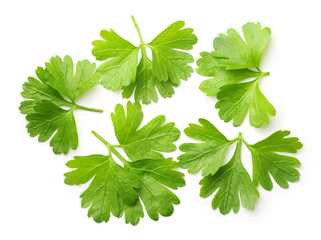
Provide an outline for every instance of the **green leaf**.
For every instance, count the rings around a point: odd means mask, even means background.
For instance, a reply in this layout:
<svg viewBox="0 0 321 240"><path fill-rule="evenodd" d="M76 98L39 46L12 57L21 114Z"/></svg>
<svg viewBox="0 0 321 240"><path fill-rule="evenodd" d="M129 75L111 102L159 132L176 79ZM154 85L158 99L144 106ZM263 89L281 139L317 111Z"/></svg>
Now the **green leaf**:
<svg viewBox="0 0 321 240"><path fill-rule="evenodd" d="M173 90L174 85L169 81L163 82L159 82L155 76L152 71L152 65L151 60L143 56L137 68L136 78L135 82L128 86L123 88L122 96L125 98L129 98L133 93L135 91L134 97L135 101L140 102L144 104L150 104L152 101L156 103L158 101L158 97L157 90L163 98L171 97L174 93L174 88Z"/></svg>
<svg viewBox="0 0 321 240"><path fill-rule="evenodd" d="M159 213L163 216L171 216L174 210L173 204L177 205L181 202L178 197L168 189L159 183L153 178L149 176L144 176L140 178L142 183L142 187L138 191L139 195L143 202L146 210L150 218L156 221L159 219Z"/></svg>
<svg viewBox="0 0 321 240"><path fill-rule="evenodd" d="M184 143L178 148L185 153L179 156L178 159L180 162L180 167L188 170L189 173L196 173L202 169L202 176L206 176L210 174L215 174L222 164L225 153L228 148L233 142L229 140L217 130L215 126L208 121L204 119L198 119L201 125L191 124L184 131L186 135L194 139L200 140L204 143Z"/></svg>
<svg viewBox="0 0 321 240"><path fill-rule="evenodd" d="M159 219L159 213L163 216L171 216L175 208L172 206L180 203L179 198L165 186L174 189L185 186L184 175L185 174L172 170L178 168L178 163L173 161L170 159L144 159L133 162L130 162L131 172L135 174L140 180L142 185L141 189L136 189L140 197L150 218L156 221ZM134 206L124 206L126 223L129 222L134 225L138 224L139 218L143 217L143 208L139 199Z"/></svg>
<svg viewBox="0 0 321 240"><path fill-rule="evenodd" d="M173 204L179 204L180 202L177 196L173 193L167 188L164 186L174 189L185 186L185 182L183 178L184 174L173 170L174 169L178 168L178 163L173 161L170 159L144 159L129 163L132 168L132 172L137 175L141 182L142 186L138 191L139 195L143 202L147 212L150 218L157 221L159 218L159 213L163 216L171 216L174 210Z"/></svg>
<svg viewBox="0 0 321 240"><path fill-rule="evenodd" d="M226 122L233 120L233 125L236 127L241 125L247 113L249 112L249 116L250 124L255 127L258 128L265 124L269 124L269 116L275 116L276 112L274 107L271 104L265 97L260 90L258 86L258 80L253 81L244 83L236 84L232 84L222 87L220 91L217 96L218 101L215 106L219 110L219 114L220 118Z"/></svg>
<svg viewBox="0 0 321 240"><path fill-rule="evenodd" d="M186 80L190 77L193 70L189 64L194 61L193 56L186 52L177 50L190 50L197 41L196 37L193 33L193 29L189 28L184 28L184 21L178 21L172 24L156 37L153 41L148 44L144 43L140 30L133 16L132 18L140 40L140 45L137 47L132 44L118 35L112 30L109 31L105 30L101 31L101 37L105 40L97 40L92 43L94 47L92 53L98 60L108 60L97 68L103 75L101 83L105 88L114 90L123 90L122 96L127 99L134 93L135 100L144 104L149 104L158 101L158 95L157 90L163 98L170 98L174 93L173 87L179 85L181 79ZM146 47L150 48L152 52L152 60L147 56ZM139 53L141 50L141 60L138 59Z"/></svg>
<svg viewBox="0 0 321 240"><path fill-rule="evenodd" d="M180 83L180 79L186 80L190 77L193 70L188 64L193 62L194 60L192 56L186 52L174 50L175 49L186 50L190 50L197 41L197 37L193 33L193 29L189 28L182 29L185 25L184 21L177 21L172 24L168 27L162 32L152 41L147 45L151 48L153 57L152 66L153 64L153 72L157 77L159 81L167 81L168 79L173 83L177 85Z"/></svg>
<svg viewBox="0 0 321 240"><path fill-rule="evenodd" d="M277 131L267 138L253 145L248 146L252 154L253 168L253 180L255 185L260 184L263 188L267 190L271 190L273 186L270 175L271 175L279 186L283 188L288 188L289 186L288 182L295 182L299 180L300 173L294 168L298 168L301 164L298 159L288 156L277 154L277 152L295 153L304 146L300 143L298 138L290 137L286 137L291 133L288 131Z"/></svg>
<svg viewBox="0 0 321 240"><path fill-rule="evenodd" d="M43 76L45 70L43 68L39 67L38 67L36 71L37 77L41 80L39 81L38 79L31 77L28 78L28 82L25 82L22 87L23 91L21 94L21 96L28 99L39 100L47 100L59 106L65 106L69 104L69 102L64 99L59 93L58 91L51 87L43 83L47 80Z"/></svg>
<svg viewBox="0 0 321 240"><path fill-rule="evenodd" d="M143 208L139 199L138 199L135 204L131 206L127 205L124 205L125 221L127 224L130 223L135 226L136 225L139 223L140 219L144 217L144 213Z"/></svg>
<svg viewBox="0 0 321 240"><path fill-rule="evenodd" d="M122 144L122 143L126 142L128 138L136 132L143 119L143 113L141 109L141 105L138 103L131 104L133 103L129 102L127 104L127 109L126 107L127 115L122 105L118 104L116 105L115 109L115 113L111 113L111 118L113 122L116 137L117 137L118 142Z"/></svg>
<svg viewBox="0 0 321 240"><path fill-rule="evenodd" d="M220 212L225 215L229 213L233 209L234 213L238 213L240 206L240 199L244 208L253 209L256 198L259 198L259 193L255 187L249 175L243 166L241 160L241 141L238 141L236 149L234 154L230 161L225 165L220 168L214 175L209 175L203 178L200 182L202 186L200 193L200 196L205 198L211 195L218 189L213 199L212 204L213 209L219 208Z"/></svg>
<svg viewBox="0 0 321 240"><path fill-rule="evenodd" d="M59 92L44 83L45 79L44 75L46 70L42 69L44 68L38 67L36 71L36 74L39 79L39 80L35 78L32 77L28 77L28 81L23 84L22 86L23 92L21 92L21 96L27 99L31 99L33 100L28 100L21 102L19 109L22 114L27 114L32 113L35 111L33 109L36 104L37 100L47 100L53 103L58 106L68 106L71 104L63 98L59 93Z"/></svg>
<svg viewBox="0 0 321 240"><path fill-rule="evenodd" d="M169 123L165 124L165 116L162 115L155 118L148 123L143 127L139 129L138 128L142 120L143 113L142 112L139 103L135 103L127 102L127 116L125 116L125 111L122 105L118 104L115 108L115 113L112 113L111 117L114 125L115 133L119 143L131 160L136 160L146 158L163 158L163 155L159 152L170 152L176 150L176 146L172 143L179 138L180 131L176 128L174 123Z"/></svg>
<svg viewBox="0 0 321 240"><path fill-rule="evenodd" d="M78 145L78 138L76 126L72 110L65 110L47 100L37 101L34 108L33 107L34 112L27 115L26 118L29 122L27 125L28 133L33 137L39 135L38 140L40 142L45 142L51 138L50 145L53 149L53 152L57 154L60 153L64 153L66 154L69 150L69 148L76 149Z"/></svg>
<svg viewBox="0 0 321 240"><path fill-rule="evenodd" d="M89 187L81 194L82 202L82 207L89 207L88 216L93 218L96 222L108 221L111 213L118 218L125 214L125 222L136 226L144 215L143 205L151 219L158 220L159 214L163 216L169 216L173 213L175 205L180 203L179 198L168 188L175 189L185 186L184 174L175 170L179 164L170 158L164 158L162 153L152 151L162 149L150 139L143 144L147 145L143 148L137 143L137 150L143 157L138 159L130 150L126 149L127 145L115 145L109 143L97 133L93 131L92 133L107 147L109 156L93 155L82 157L76 157L66 164L70 168L76 169L65 174L66 178L65 183L71 185L77 185L86 183L93 179ZM120 143L126 143L131 137L136 135L141 129L137 130L142 120L143 114L139 103L133 103L129 102L127 105L127 114L125 117L125 109L120 105L116 105L115 112L111 116L114 123L116 137ZM163 146L170 145L175 147L171 139L161 138L158 144ZM127 157L122 156L116 149L121 147L127 155ZM152 155L155 158L145 158L144 155ZM118 165L117 160L121 162L123 166ZM151 133L154 130L147 128ZM145 154L143 149L147 149ZM158 126L154 126L156 130Z"/></svg>
<svg viewBox="0 0 321 240"><path fill-rule="evenodd" d="M97 84L101 76L99 73L95 73L95 63L91 64L88 60L84 60L77 63L75 76L73 73L73 63L71 58L67 55L62 62L60 57L56 56L51 58L49 63L46 63L46 69L38 67L36 71L37 79L33 77L29 77L27 82L23 83L21 96L29 100L21 101L19 109L22 114L27 114L26 119L30 122L27 126L30 136L39 136L38 140L41 142L47 141L53 135L49 145L53 147L54 154L67 153L70 147L75 150L78 145L78 139L75 121L73 114L73 109L82 109L90 111L102 112L103 110L84 107L76 104L74 100L90 88ZM63 96L69 97L71 101L66 100ZM60 107L67 107L67 110Z"/></svg>
<svg viewBox="0 0 321 240"><path fill-rule="evenodd" d="M92 53L96 58L98 60L109 60L98 67L97 71L102 73L103 77L101 83L105 88L110 89L114 91L119 90L124 86L128 86L130 84L135 81L138 57L138 52L139 48L136 47L129 42L119 36L116 32L111 29L110 31L102 30L100 34L104 40L97 40L93 42L94 49L93 47Z"/></svg>
<svg viewBox="0 0 321 240"><path fill-rule="evenodd" d="M27 101L22 101L20 104L20 105L19 109L22 114L27 114L34 113L34 108L36 104L36 101L30 100L25 100Z"/></svg>
<svg viewBox="0 0 321 240"><path fill-rule="evenodd" d="M73 61L72 61L71 57L67 55L63 60L58 56L50 58L50 62L46 63L45 83L55 89L61 94L68 97L73 101L89 89L98 84L101 77L101 73L95 73L96 67L96 63L91 63L87 60L79 61L76 66L76 71L74 75Z"/></svg>
<svg viewBox="0 0 321 240"><path fill-rule="evenodd" d="M291 133L288 131L277 131L267 138L253 145L248 144L240 133L238 137L232 140L227 140L227 138L215 128L215 126L205 119L199 119L201 125L191 124L184 131L186 135L204 143L184 143L178 148L185 153L178 157L180 166L187 169L189 173L195 173L201 170L204 177L200 182L202 186L200 194L201 197L208 197L214 193L212 204L213 209L219 209L222 214L227 214L232 210L237 214L241 203L244 208L250 209L254 207L255 200L260 196L256 188L260 184L265 190L271 190L273 185L270 176L271 175L281 188L288 188L288 182L294 182L299 180L299 171L296 169L300 164L299 160L293 157L279 154L283 152L296 153L302 146L298 138L292 137L286 137ZM241 155L241 147L243 142L250 151L252 156L253 181L242 164ZM237 144L234 155L228 163L223 166L223 161L226 151L235 141Z"/></svg>
<svg viewBox="0 0 321 240"><path fill-rule="evenodd" d="M199 54L203 57L197 60L198 69L196 69L196 72L204 76L210 76L214 78L203 81L200 86L200 90L204 92L209 96L216 96L220 90L220 88L226 85L237 83L243 80L254 77L259 77L260 73L248 69L232 70L226 70L222 67L218 65L217 59L213 55L213 53L203 52Z"/></svg>
<svg viewBox="0 0 321 240"><path fill-rule="evenodd" d="M227 35L223 34L220 34L219 37L215 38L213 44L215 50L213 53L214 57L219 58L219 64L223 66L228 70L233 69L239 69L254 68L259 69L260 61L263 53L269 41L271 33L270 29L266 27L262 29L261 25L258 21L257 23L250 22L245 24L242 29L246 41L245 43L239 34L233 29L227 29Z"/></svg>
<svg viewBox="0 0 321 240"><path fill-rule="evenodd" d="M186 184L183 178L184 174L173 170L178 168L179 166L178 162L173 161L172 158L163 158L159 159L143 159L128 163L132 167L134 173L140 176L148 176L153 178L160 183L164 185L173 189L178 189L178 187L182 187Z"/></svg>
<svg viewBox="0 0 321 240"><path fill-rule="evenodd" d="M130 206L134 205L138 199L138 195L134 188L140 188L141 184L140 181L132 174L114 162L109 156L97 155L89 155L91 156L79 157L75 157L74 160L69 161L66 165L70 168L76 168L76 170L65 174L65 183L69 185L77 185L85 183L94 178L89 186L80 196L82 199L81 206L84 208L90 207L88 212L88 216L93 218L96 222L108 221L110 217L110 213L117 217L121 216L122 212L122 203L126 204Z"/></svg>
<svg viewBox="0 0 321 240"><path fill-rule="evenodd" d="M246 42L244 42L239 34L233 29L228 29L227 35L221 34L213 42L214 52L201 52L201 58L196 62L199 68L195 70L201 75L213 77L202 82L199 88L209 96L217 96L218 101L215 106L219 111L220 118L226 122L233 120L233 126L240 126L244 120L245 116L249 113L251 125L258 128L265 124L269 124L269 116L275 116L276 112L274 108L262 93L259 88L259 81L264 77L270 74L262 72L259 65L261 60L262 55L268 43L271 32L269 28L262 28L260 23L248 23L243 26L243 31ZM245 82L243 81L250 79L250 81Z"/></svg>

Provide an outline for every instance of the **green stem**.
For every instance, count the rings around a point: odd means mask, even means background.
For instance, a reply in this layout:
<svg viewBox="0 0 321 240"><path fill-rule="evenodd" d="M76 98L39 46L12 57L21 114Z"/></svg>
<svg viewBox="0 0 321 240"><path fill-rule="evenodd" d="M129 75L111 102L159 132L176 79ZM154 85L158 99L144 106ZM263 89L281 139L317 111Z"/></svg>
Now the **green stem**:
<svg viewBox="0 0 321 240"><path fill-rule="evenodd" d="M247 144L247 141L243 138L242 133L239 133L239 137L242 142L244 143L249 150L252 148L248 142Z"/></svg>
<svg viewBox="0 0 321 240"><path fill-rule="evenodd" d="M263 72L259 72L261 73L255 81L258 82L264 77L270 75L270 73L268 72L263 73L265 72Z"/></svg>
<svg viewBox="0 0 321 240"><path fill-rule="evenodd" d="M96 137L107 147L111 146L111 144L110 144L102 137L96 132L92 130L91 133Z"/></svg>
<svg viewBox="0 0 321 240"><path fill-rule="evenodd" d="M140 40L140 44L143 57L144 56L148 56L146 55L146 51L145 47L146 45L144 41L143 40L139 27L133 15L131 17L137 32Z"/></svg>
<svg viewBox="0 0 321 240"><path fill-rule="evenodd" d="M94 112L98 112L102 113L104 111L102 109L90 108L75 104L75 105L77 109L81 109Z"/></svg>
<svg viewBox="0 0 321 240"><path fill-rule="evenodd" d="M136 29L140 39L141 44L145 44L142 37L140 30L136 21L134 17L135 16L131 16L131 17Z"/></svg>
<svg viewBox="0 0 321 240"><path fill-rule="evenodd" d="M258 65L256 68L260 73L263 73Z"/></svg>
<svg viewBox="0 0 321 240"><path fill-rule="evenodd" d="M114 148L116 146L114 145L113 145L108 142L96 132L94 131L92 131L92 134L100 140L107 148L110 154L111 151L116 156L117 156L120 161L125 165L128 166L128 163L126 159Z"/></svg>
<svg viewBox="0 0 321 240"><path fill-rule="evenodd" d="M113 147L110 148L111 152L115 154L115 157L116 155L118 159L121 160L121 161L124 165L129 166L127 160Z"/></svg>
<svg viewBox="0 0 321 240"><path fill-rule="evenodd" d="M256 68L259 73L260 73L262 77L261 78L265 76L267 76L271 74L268 72L262 72L262 71L258 65Z"/></svg>

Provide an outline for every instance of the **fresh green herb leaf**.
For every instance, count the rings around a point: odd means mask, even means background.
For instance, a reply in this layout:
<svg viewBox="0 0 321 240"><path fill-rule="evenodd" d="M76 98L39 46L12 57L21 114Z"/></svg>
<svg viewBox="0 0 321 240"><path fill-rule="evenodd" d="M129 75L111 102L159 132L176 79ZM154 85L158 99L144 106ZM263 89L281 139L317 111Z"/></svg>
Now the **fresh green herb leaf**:
<svg viewBox="0 0 321 240"><path fill-rule="evenodd" d="M288 182L295 182L299 180L299 173L296 168L301 165L297 158L275 153L295 153L303 147L298 138L292 137L286 137L291 133L288 131L278 131L274 133L267 138L255 144L251 145L247 143L240 132L238 137L230 141L216 129L215 126L205 119L199 119L200 125L192 124L184 131L186 135L194 139L202 141L204 143L185 143L180 146L180 150L184 152L179 158L180 167L187 169L191 173L195 173L201 170L204 177L200 182L202 186L200 196L207 197L215 193L212 203L213 210L218 208L222 214L227 214L232 210L236 213L239 211L240 201L244 208L252 209L254 205L255 199L260 196L256 188L260 183L264 189L271 190L273 185L270 176L271 175L279 186L283 188L288 188ZM252 155L253 173L253 181L241 162L241 147L243 142L250 151ZM232 158L227 164L223 165L223 161L226 150L235 142L237 142L236 150Z"/></svg>
<svg viewBox="0 0 321 240"><path fill-rule="evenodd" d="M107 222L112 214L117 217L125 216L125 222L136 225L144 215L143 209L143 205L151 219L158 220L160 214L163 216L169 216L173 213L174 209L173 205L180 203L178 197L171 191L167 188L176 189L185 185L184 174L174 170L178 167L178 162L173 161L171 158L166 158L158 151L165 152L175 151L176 147L172 142L177 140L180 134L178 129L174 127L173 122L163 125L165 120L164 116L159 116L152 120L146 125L139 129L143 116L140 104L128 102L126 116L124 107L118 104L111 116L113 121L115 132L119 145L111 145L93 130L93 134L104 143L108 150L108 156L98 155L93 155L81 157L76 157L67 163L68 167L76 169L65 174L66 178L65 183L71 185L76 185L83 184L93 179L89 187L81 194L82 202L81 206L85 208L89 207L88 216L93 218L96 222ZM129 161L119 153L115 148L122 148L127 155ZM120 160L123 166L120 166L116 161L116 159Z"/></svg>
<svg viewBox="0 0 321 240"><path fill-rule="evenodd" d="M179 85L181 79L186 80L190 77L193 70L189 64L194 61L193 57L189 54L181 50L190 50L197 41L196 37L193 33L193 29L189 28L184 28L185 23L182 21L178 21L172 24L162 32L152 41L148 45L144 42L138 26L133 16L132 19L139 36L140 42L139 46L135 46L115 33L112 29L110 31L104 30L101 31L101 37L105 40L97 40L93 42L93 47L92 54L99 60L108 60L96 69L104 75L100 83L106 88L114 91L123 89L123 97L128 98L135 92L135 101L140 101L144 104L148 104L152 101L157 102L158 98L156 88L162 97L171 97L174 93L173 87ZM147 56L146 47L150 48L152 52L152 60ZM138 65L138 55L139 49L141 52L141 59Z"/></svg>
<svg viewBox="0 0 321 240"><path fill-rule="evenodd" d="M231 121L233 118L233 126L240 126L242 123L248 111L249 115L250 124L255 127L260 128L264 123L269 124L269 115L274 117L275 113L275 109L268 101L259 89L258 83L259 79L253 81L237 84L233 84L227 85L222 87L217 97L219 101L216 103L215 107L219 109L219 114L220 118L227 122Z"/></svg>
<svg viewBox="0 0 321 240"><path fill-rule="evenodd" d="M193 33L193 29L189 28L182 29L185 25L184 21L177 21L172 24L168 27L162 32L152 41L147 46L151 48L153 57L152 66L153 64L153 70L159 81L167 81L169 78L172 83L177 85L180 83L180 79L187 80L190 76L193 70L188 64L193 62L194 60L192 56L186 52L174 50L174 49L187 50L191 50L193 46L197 41L196 37Z"/></svg>
<svg viewBox="0 0 321 240"><path fill-rule="evenodd" d="M127 86L131 83L135 81L136 72L138 57L138 52L139 48L136 47L118 35L111 29L110 31L102 30L100 34L104 40L97 40L92 43L94 47L92 53L96 58L98 60L102 60L111 59L98 67L97 71L103 74L102 78L101 83L104 87L108 89L112 89L113 91L120 90L123 86Z"/></svg>
<svg viewBox="0 0 321 240"><path fill-rule="evenodd" d="M152 64L151 60L144 55L141 60L137 68L136 78L135 82L128 86L123 88L122 96L125 98L129 98L133 93L135 91L134 97L136 101L140 102L140 101L144 104L150 104L152 101L157 103L158 99L157 89L159 93L163 98L170 98L174 93L174 89L175 85L171 81L167 81L163 82L158 81L152 70Z"/></svg>
<svg viewBox="0 0 321 240"><path fill-rule="evenodd" d="M234 142L230 141L216 129L217 128L208 121L204 119L199 120L201 126L194 124L190 124L188 128L185 129L185 134L190 137L205 142L203 143L185 143L180 146L180 150L186 153L178 157L180 163L180 167L187 169L189 173L194 173L199 172L202 168L202 176L206 176L210 174L215 174L222 164L224 155L229 146Z"/></svg>
<svg viewBox="0 0 321 240"><path fill-rule="evenodd" d="M122 105L118 104L115 108L115 113L111 114L116 136L120 145L124 150L130 159L133 160L148 158L163 158L163 155L159 152L169 152L174 151L177 147L172 143L179 138L180 132L176 127L174 123L168 123L164 125L165 121L165 116L163 115L158 116L145 125L145 126L138 130L138 127L142 120L143 115L140 104L132 104L128 101L127 108L127 116L125 115L125 111Z"/></svg>
<svg viewBox="0 0 321 240"><path fill-rule="evenodd" d="M89 155L91 156L77 157L65 164L70 168L76 168L76 170L65 174L66 178L64 183L71 185L77 185L86 183L93 178L93 180L88 188L80 196L82 199L81 206L85 208L89 207L88 216L93 218L96 222L108 221L110 217L110 212L116 216L120 216L122 213L122 204L134 205L138 198L138 195L135 189L141 187L140 181L132 174L114 162L110 156L96 155Z"/></svg>
<svg viewBox="0 0 321 240"><path fill-rule="evenodd" d="M25 82L22 86L23 92L21 93L22 97L26 98L27 99L33 99L31 100L27 100L22 102L20 108L21 113L26 114L34 112L33 109L37 101L44 100L45 100L49 101L58 106L71 106L71 104L62 97L59 93L59 92L44 83L45 79L45 71L42 67L38 67L36 71L36 74L39 79L39 80L35 78L31 77L28 78L28 82Z"/></svg>
<svg viewBox="0 0 321 240"><path fill-rule="evenodd" d="M218 101L215 106L219 111L220 118L226 122L233 120L233 126L240 126L244 120L245 116L249 111L250 124L258 128L265 124L269 124L269 116L275 116L276 112L274 108L261 92L259 88L259 81L270 73L261 72L260 65L261 58L269 40L271 32L269 28L262 28L260 23L253 23L249 22L243 26L244 41L238 33L233 29L227 29L227 35L221 33L219 37L215 38L213 43L214 51L201 53L201 58L196 62L199 67L196 71L201 75L213 77L213 78L203 81L199 88L209 96L217 96ZM245 83L244 80L255 78Z"/></svg>
<svg viewBox="0 0 321 240"><path fill-rule="evenodd" d="M244 208L250 209L254 207L255 200L259 198L259 194L249 175L243 166L241 160L241 148L242 144L240 140L237 143L236 149L234 154L230 161L225 165L221 167L214 175L209 175L203 178L200 182L201 187L200 196L205 198L211 195L219 188L213 199L212 204L213 209L219 208L220 212L225 215L229 213L233 209L234 213L238 213L240 206L240 198Z"/></svg>
<svg viewBox="0 0 321 240"><path fill-rule="evenodd" d="M283 188L289 188L288 182L295 182L299 180L300 173L295 169L301 165L297 159L293 157L278 154L275 152L281 152L296 153L298 149L302 149L302 144L300 143L298 138L292 137L286 137L291 133L288 131L278 131L273 134L267 138L253 145L248 145L250 151L252 155L253 169L253 180L255 185L261 184L264 189L271 190L273 186L270 176L271 175L277 183L277 184Z"/></svg>
<svg viewBox="0 0 321 240"><path fill-rule="evenodd" d="M91 63L87 60L79 61L76 66L76 71L74 75L73 61L68 55L63 60L57 56L51 58L45 69L38 67L36 73L38 79L31 77L28 78L28 82L25 82L22 87L23 88L22 97L30 100L22 101L19 108L22 114L27 114L26 118L29 122L27 126L28 131L32 137L39 135L38 142L45 142L51 138L50 145L53 149L53 152L57 154L69 152L69 148L76 149L78 145L78 137L75 120L73 114L74 109L82 109L90 111L102 112L103 110L84 107L76 104L74 100L86 91L98 83L101 77L101 73L95 73L95 64ZM68 110L62 109L63 106L69 108ZM70 101L66 100L64 97L70 98Z"/></svg>
<svg viewBox="0 0 321 240"><path fill-rule="evenodd" d="M95 72L96 68L96 63L91 63L87 60L79 61L76 66L76 71L74 74L74 69L73 62L70 56L66 55L63 60L59 57L52 57L49 62L45 63L46 69L44 82L48 85L55 89L62 95L68 97L72 101L73 101L85 92L94 86L98 84L102 74Z"/></svg>
<svg viewBox="0 0 321 240"><path fill-rule="evenodd" d="M185 182L183 178L183 174L172 169L177 169L179 165L170 158L166 159L144 159L129 163L132 169L132 172L138 177L142 184L141 188L137 190L142 201L150 218L156 221L159 219L159 213L163 216L169 216L173 213L174 209L173 205L176 205L180 203L179 198L172 192L167 188L177 189L184 186Z"/></svg>
<svg viewBox="0 0 321 240"><path fill-rule="evenodd" d="M245 42L235 29L227 29L227 35L223 34L219 34L219 37L215 38L213 43L215 51L213 53L214 57L218 58L219 65L225 66L227 70L236 69L241 69L254 68L259 70L260 61L264 51L268 43L271 34L271 30L266 27L262 29L261 25L258 21L257 23L250 22L242 26Z"/></svg>
<svg viewBox="0 0 321 240"><path fill-rule="evenodd" d="M218 61L211 53L205 52L201 52L200 54L202 58L198 59L197 64L200 67L196 71L198 74L206 76L211 76L214 78L203 81L200 86L200 90L204 92L209 96L216 96L219 92L221 87L226 85L233 84L237 83L245 79L255 77L259 77L260 74L258 72L247 69L231 70L227 70L223 67L219 66Z"/></svg>
<svg viewBox="0 0 321 240"><path fill-rule="evenodd" d="M75 120L73 114L73 110L65 110L61 108L47 100L43 100L41 101L37 101L35 107L33 108L34 112L27 115L26 118L28 122L27 127L30 136L34 137L39 135L38 140L40 142L45 142L51 138L50 144L53 149L53 153L67 153L70 147L73 149L76 149L78 145L78 138ZM53 136L51 139L52 134Z"/></svg>

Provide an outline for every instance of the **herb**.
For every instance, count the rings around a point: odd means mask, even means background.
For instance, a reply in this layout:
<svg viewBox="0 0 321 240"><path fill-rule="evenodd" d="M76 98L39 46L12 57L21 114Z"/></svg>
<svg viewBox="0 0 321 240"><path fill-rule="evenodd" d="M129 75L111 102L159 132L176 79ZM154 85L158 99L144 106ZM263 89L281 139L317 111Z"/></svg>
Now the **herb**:
<svg viewBox="0 0 321 240"><path fill-rule="evenodd" d="M242 206L249 209L253 208L255 200L259 197L259 193L256 188L259 184L266 190L271 190L273 186L271 176L280 187L285 188L289 187L288 182L295 182L299 180L299 172L295 169L301 165L298 159L277 153L295 153L303 147L298 138L292 137L286 137L291 133L288 131L278 131L274 133L267 138L253 145L247 143L240 132L238 137L232 140L228 140L213 124L204 119L198 119L201 125L191 124L184 131L186 135L194 139L202 141L202 143L185 143L181 145L179 149L185 153L178 157L181 168L188 169L188 173L195 173L201 170L204 177L200 182L201 187L200 196L205 198L211 195L216 191L212 204L213 209L219 209L222 214L228 214L232 209L236 214L240 207L240 201L242 202ZM253 181L242 164L241 155L242 142L252 154ZM234 155L227 164L223 165L223 160L227 149L235 142L237 144Z"/></svg>
<svg viewBox="0 0 321 240"><path fill-rule="evenodd" d="M147 44L143 40L138 26L133 16L132 19L139 36L140 41L140 45L137 47L121 37L113 30L102 30L100 34L104 40L97 40L93 42L93 47L92 54L99 60L109 60L97 67L97 71L103 74L101 84L106 88L114 91L122 89L124 98L129 98L135 90L135 101L140 101L144 104L148 104L152 101L157 102L158 100L156 89L163 98L171 97L174 93L173 87L179 85L180 79L187 80L193 71L192 67L187 64L194 62L193 56L181 50L190 50L197 41L197 37L193 33L193 29L189 28L182 29L185 24L182 20L173 23L157 36L154 40ZM147 56L146 47L149 47L152 53L152 60ZM141 52L141 58L138 65L138 55L139 49Z"/></svg>
<svg viewBox="0 0 321 240"><path fill-rule="evenodd" d="M251 22L244 25L242 29L246 41L244 41L238 33L233 29L227 29L227 35L219 33L219 37L215 38L213 43L214 49L211 53L207 52L201 52L201 58L196 62L199 67L196 71L201 75L214 77L213 78L203 81L199 88L209 96L217 96L218 101L215 106L219 111L220 118L226 122L233 120L233 125L237 127L241 125L247 113L249 112L249 120L251 125L258 128L265 123L269 124L269 116L275 116L276 112L274 108L261 92L259 88L259 83L262 78L269 75L269 72L262 72L260 68L260 63L262 55L269 41L271 32L269 28L262 28L260 22L254 23ZM244 82L244 80L249 78L254 80Z"/></svg>
<svg viewBox="0 0 321 240"><path fill-rule="evenodd" d="M165 116L160 116L156 117L140 129L138 128L142 121L143 115L140 104L127 102L127 116L122 105L118 104L111 116L113 123L115 132L119 145L110 144L94 131L92 133L100 140L104 143L108 150L108 155L93 155L77 157L65 164L70 168L76 169L65 174L66 178L65 183L69 185L76 185L83 184L93 179L90 185L80 196L82 198L81 206L85 208L89 207L88 216L93 217L94 221L99 222L108 221L111 213L117 217L121 217L124 213L126 223L130 223L136 225L144 215L142 203L151 219L158 220L160 214L164 216L169 216L174 212L173 204L179 204L180 202L177 196L167 188L176 189L185 185L183 174L174 170L178 167L178 163L169 158L165 158L160 152L169 152L174 151L177 147L172 143L179 138L180 133L173 123L169 123L165 124ZM127 156L131 161L128 160L119 153L115 148L120 148L124 150ZM121 162L123 166L119 165L115 160L117 158Z"/></svg>
<svg viewBox="0 0 321 240"><path fill-rule="evenodd" d="M45 142L51 138L50 144L55 154L67 153L70 148L76 149L78 145L78 138L75 120L73 113L74 109L81 109L98 112L103 110L84 107L76 104L75 100L81 95L89 89L98 84L102 74L95 72L96 67L95 63L91 63L87 60L79 61L76 66L76 71L74 75L73 61L70 56L65 56L63 60L58 56L50 58L50 62L45 63L46 68L38 67L36 73L38 79L31 77L28 78L28 82L25 82L22 87L23 88L22 97L32 100L22 101L19 108L22 114L27 114L26 118L28 122L27 127L28 131L32 137L39 135L38 142ZM62 106L68 107L68 110L63 109ZM68 102L64 97L70 98Z"/></svg>

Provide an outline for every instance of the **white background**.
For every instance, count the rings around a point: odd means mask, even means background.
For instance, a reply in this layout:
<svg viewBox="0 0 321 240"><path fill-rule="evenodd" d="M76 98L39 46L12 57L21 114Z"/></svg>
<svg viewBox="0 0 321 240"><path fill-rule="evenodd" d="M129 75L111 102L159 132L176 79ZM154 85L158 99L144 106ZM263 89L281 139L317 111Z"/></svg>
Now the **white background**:
<svg viewBox="0 0 321 240"><path fill-rule="evenodd" d="M320 114L321 22L319 1L257 1L242 0L232 1L164 1L93 1L62 1L8 0L0 2L0 64L1 68L0 169L0 239L126 239L199 239L321 239L320 229L321 203ZM87 217L87 210L80 207L80 193L87 187L65 186L63 174L68 170L65 163L75 155L106 154L106 149L89 131L95 130L111 142L115 141L110 115L117 103L127 103L119 94L98 86L86 93L78 102L84 105L105 109L103 114L78 110L75 114L80 141L78 149L66 155L54 155L48 143L38 143L36 138L29 137L25 127L27 122L19 112L21 86L28 76L35 76L34 72L37 66L42 66L52 56L70 54L75 61L86 59L96 62L91 53L91 41L100 39L99 30L112 28L123 37L137 45L139 40L130 18L132 14L136 17L145 41L148 42L175 20L185 20L186 26L194 28L199 41L191 53L197 60L201 51L211 51L213 38L231 27L240 31L243 24L250 21L258 21L272 29L271 41L263 57L261 70L271 72L270 76L263 79L260 86L263 92L277 110L277 116L271 119L270 125L257 129L250 126L247 119L239 129L219 119L218 112L214 107L216 100L207 96L197 88L204 78L194 73L190 79L182 82L171 99L160 99L157 104L143 106L145 123L160 114L165 114L168 121L174 121L180 130L202 117L211 121L230 139L235 138L240 130L249 143L253 143L262 139L279 129L289 130L303 142L304 148L295 155L303 163L299 169L301 177L299 182L291 184L286 191L275 184L271 192L259 188L260 196L253 210L240 209L239 213L223 216L211 207L212 196L206 199L199 198L199 174L190 175L184 170L187 186L175 192L181 200L171 217L161 217L157 223L146 215L136 227L125 224L124 218L118 219L112 216L108 223L97 224ZM251 161L248 154L244 149L244 164L250 171ZM177 144L192 141L182 134ZM177 151L166 156L176 157L181 153Z"/></svg>

